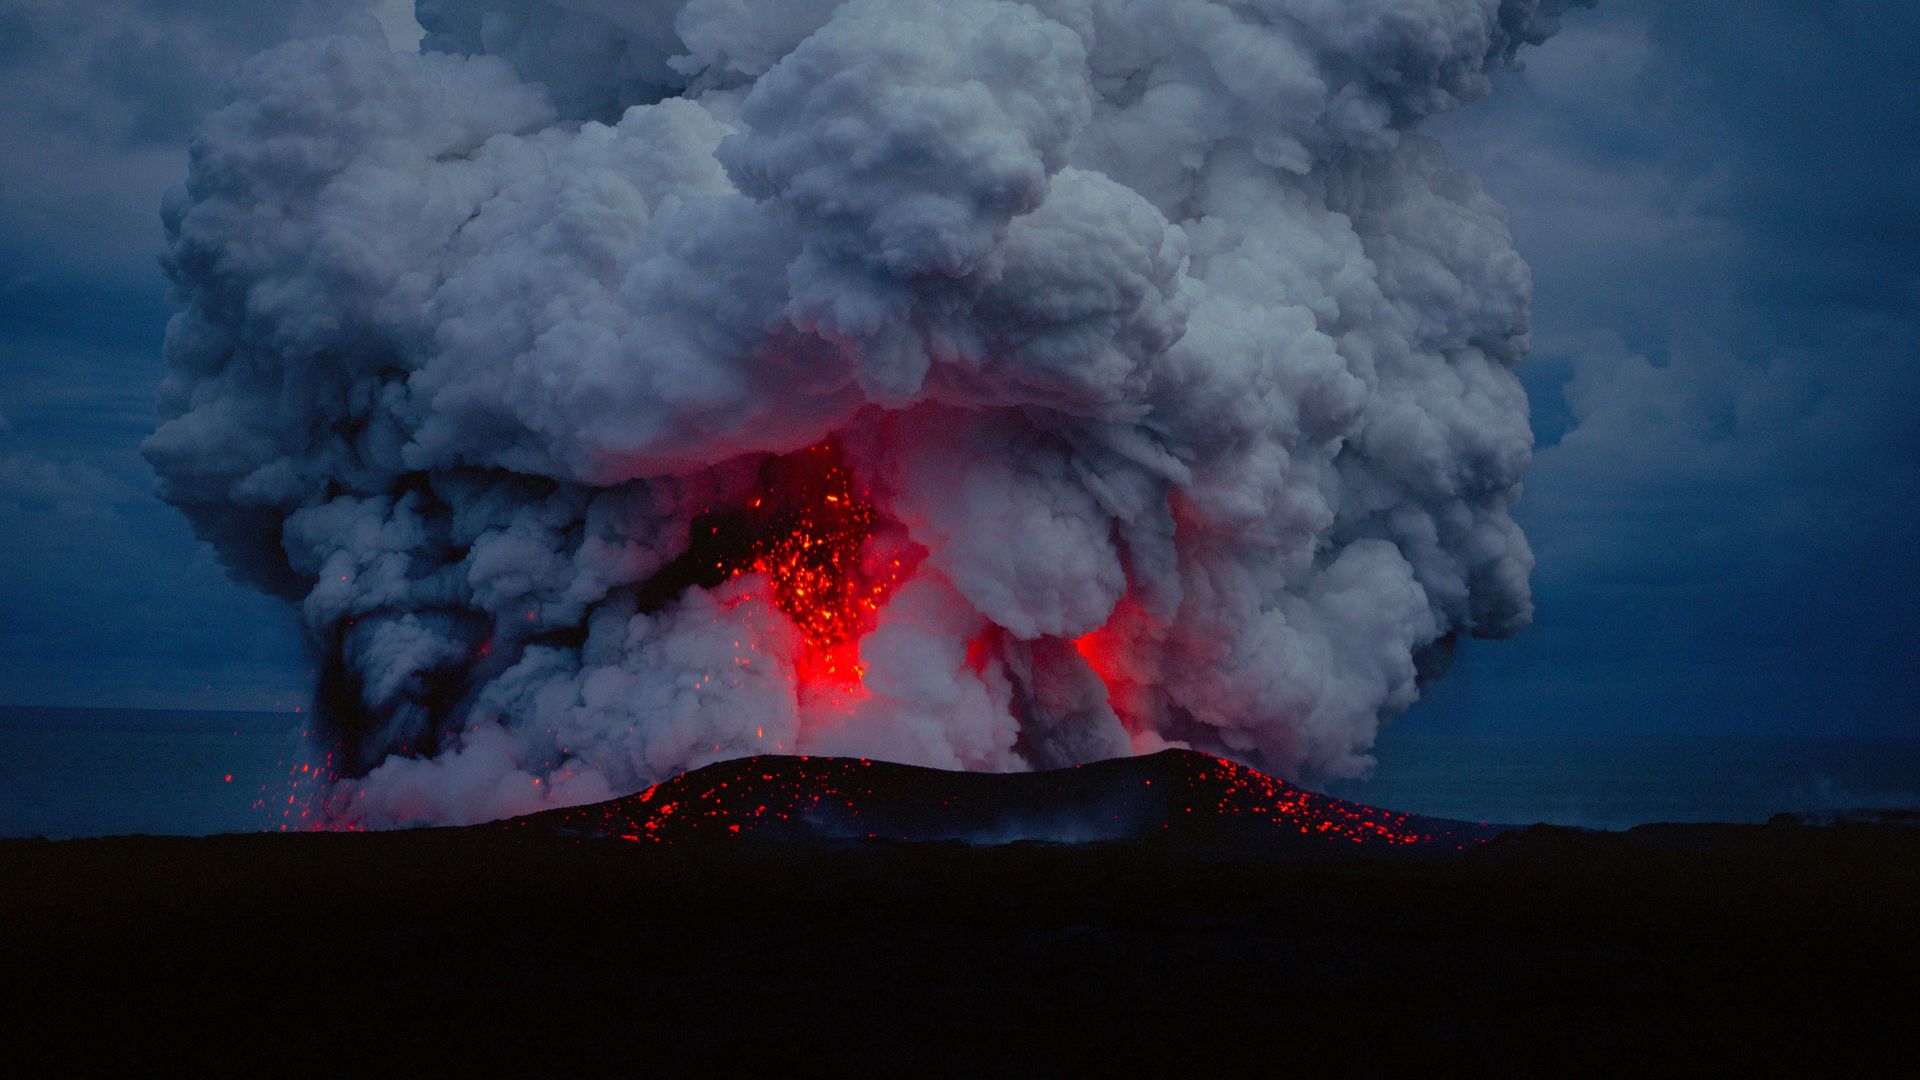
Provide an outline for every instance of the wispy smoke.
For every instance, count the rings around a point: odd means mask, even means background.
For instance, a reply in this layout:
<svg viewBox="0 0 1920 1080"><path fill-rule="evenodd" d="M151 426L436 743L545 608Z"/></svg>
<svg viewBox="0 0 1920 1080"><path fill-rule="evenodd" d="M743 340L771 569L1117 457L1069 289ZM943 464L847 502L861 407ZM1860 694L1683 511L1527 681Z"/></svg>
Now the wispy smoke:
<svg viewBox="0 0 1920 1080"><path fill-rule="evenodd" d="M1458 633L1500 637L1528 622L1530 553L1509 515L1530 450L1526 398L1510 369L1527 347L1529 279L1496 205L1413 130L1423 117L1472 98L1574 0L687 0L420 0L421 51L395 52L376 26L276 48L248 64L193 142L190 179L165 209L180 312L169 329L161 425L145 446L172 500L245 578L298 604L325 659L320 701L356 775L337 787L336 813L368 823L471 820L620 793L714 759L780 749L1004 771L1191 744L1296 777L1349 775L1365 765L1379 719L1409 706ZM864 684L822 692L798 674L807 642L757 572L678 582L701 523L754 497L764 461L830 440L877 515L874 541L914 557L858 646Z"/></svg>

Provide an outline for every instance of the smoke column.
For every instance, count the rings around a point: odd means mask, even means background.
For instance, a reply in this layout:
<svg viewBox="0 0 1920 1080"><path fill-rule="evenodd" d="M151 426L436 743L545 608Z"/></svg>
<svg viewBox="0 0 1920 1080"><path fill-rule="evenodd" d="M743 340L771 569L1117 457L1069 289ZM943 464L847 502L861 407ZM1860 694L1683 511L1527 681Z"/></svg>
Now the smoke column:
<svg viewBox="0 0 1920 1080"><path fill-rule="evenodd" d="M1408 707L1461 633L1499 638L1528 623L1531 553L1509 514L1531 449L1525 396L1511 369L1527 349L1529 278L1496 204L1416 131L1422 118L1488 91L1488 75L1549 34L1573 0L420 0L421 50L394 52L371 20L252 59L192 142L190 176L164 207L175 296L158 428L144 446L165 493L242 578L297 605L323 660L316 704L344 768L327 811L337 823L465 822L629 792L690 767L758 752L854 754L950 768L1017 771L1187 745L1309 780L1364 770L1380 720Z"/></svg>

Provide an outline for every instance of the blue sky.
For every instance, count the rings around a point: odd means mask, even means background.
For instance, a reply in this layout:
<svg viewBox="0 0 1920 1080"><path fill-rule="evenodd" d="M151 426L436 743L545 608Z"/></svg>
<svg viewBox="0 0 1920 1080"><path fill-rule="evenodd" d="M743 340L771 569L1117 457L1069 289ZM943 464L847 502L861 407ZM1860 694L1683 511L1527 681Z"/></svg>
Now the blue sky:
<svg viewBox="0 0 1920 1080"><path fill-rule="evenodd" d="M1737 7L1601 0L1482 102L1432 128L1511 210L1517 242L1536 270L1535 355L1525 369L1539 447L1520 516L1538 552L1536 625L1515 640L1465 645L1453 671L1403 723L1438 730L1920 732L1920 669L1905 619L1920 597L1920 426L1913 421L1920 376L1920 100L1910 63L1920 46L1920 7L1903 2L1751 2ZM231 582L176 512L158 502L137 444L150 428L168 303L156 261L161 193L184 174L185 140L232 61L288 35L326 27L351 0L297 3L0 0L0 92L11 102L0 128L0 508L0 703L289 708L305 700L312 667L284 605Z"/></svg>

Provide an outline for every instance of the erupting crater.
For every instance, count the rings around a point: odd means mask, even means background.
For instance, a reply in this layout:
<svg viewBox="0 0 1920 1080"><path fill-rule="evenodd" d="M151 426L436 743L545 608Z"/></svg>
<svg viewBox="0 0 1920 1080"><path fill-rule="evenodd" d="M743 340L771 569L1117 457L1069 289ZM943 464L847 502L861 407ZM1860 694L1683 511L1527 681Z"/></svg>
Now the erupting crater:
<svg viewBox="0 0 1920 1080"><path fill-rule="evenodd" d="M691 583L709 587L751 573L765 574L772 586L772 603L791 619L805 644L796 673L803 684L845 688L859 685L864 673L858 657L858 640L871 630L886 599L911 573L925 553L898 529L886 530L874 505L862 495L844 461L838 444L829 439L792 454L769 458L762 466L758 485L743 506L705 513L694 521L689 549L676 568L656 578L655 588L673 592Z"/></svg>
<svg viewBox="0 0 1920 1080"><path fill-rule="evenodd" d="M727 842L741 838L783 841L850 839L994 842L1025 840L1068 842L1168 839L1186 842L1302 846L1332 851L1370 850L1457 851L1485 842L1506 830L1499 827L1396 813L1311 792L1237 763L1187 750L1170 751L1030 774L957 772L851 758L762 756L717 763L613 801L524 816L493 826L648 844Z"/></svg>

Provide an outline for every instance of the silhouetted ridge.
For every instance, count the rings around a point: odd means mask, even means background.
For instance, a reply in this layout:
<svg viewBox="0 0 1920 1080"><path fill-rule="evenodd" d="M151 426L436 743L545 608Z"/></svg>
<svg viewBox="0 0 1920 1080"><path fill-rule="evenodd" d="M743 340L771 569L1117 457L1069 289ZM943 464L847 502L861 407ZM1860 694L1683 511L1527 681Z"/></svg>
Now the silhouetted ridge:
<svg viewBox="0 0 1920 1080"><path fill-rule="evenodd" d="M957 772L852 758L759 756L718 763L687 773L630 797L516 818L504 827L541 829L647 843L742 837L773 839L859 838L999 842L1026 839L1064 842L1164 838L1205 841L1270 841L1375 848L1459 850L1482 842L1504 831L1496 827L1397 813L1314 793L1236 763L1190 751L1169 750L1154 755L1110 760L1074 768L1032 773Z"/></svg>

